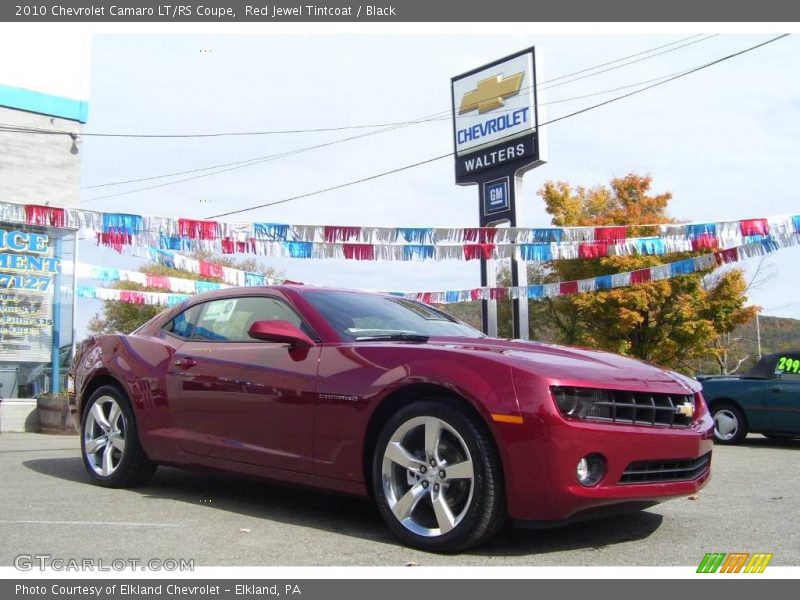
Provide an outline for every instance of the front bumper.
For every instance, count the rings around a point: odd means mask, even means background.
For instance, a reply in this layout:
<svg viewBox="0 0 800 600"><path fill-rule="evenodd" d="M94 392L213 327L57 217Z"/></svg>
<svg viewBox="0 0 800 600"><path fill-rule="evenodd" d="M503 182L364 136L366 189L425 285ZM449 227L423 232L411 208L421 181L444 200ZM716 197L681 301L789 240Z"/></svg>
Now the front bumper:
<svg viewBox="0 0 800 600"><path fill-rule="evenodd" d="M569 421L549 411L541 411L527 417L522 425L504 425L505 468L509 515L512 519L533 522L539 527L548 522L565 522L628 507L639 509L667 499L694 494L706 484L710 476L710 468L704 469L690 480L635 483L621 483L623 474L630 464L645 461L672 461L697 459L711 452L713 444L713 422L707 413L689 429L597 423L585 421ZM584 487L576 480L576 468L579 460L589 454L601 454L606 461L606 474L596 486Z"/></svg>

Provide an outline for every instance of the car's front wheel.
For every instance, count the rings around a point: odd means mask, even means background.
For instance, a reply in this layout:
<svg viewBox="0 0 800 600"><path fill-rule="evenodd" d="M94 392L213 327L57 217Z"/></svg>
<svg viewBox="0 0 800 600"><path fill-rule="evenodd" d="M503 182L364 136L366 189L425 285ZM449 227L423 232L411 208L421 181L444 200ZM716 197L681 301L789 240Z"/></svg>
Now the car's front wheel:
<svg viewBox="0 0 800 600"><path fill-rule="evenodd" d="M102 386L90 396L83 414L81 433L81 446L84 465L92 478L101 485L109 487L130 487L146 482L156 470L156 464L148 459L139 441L137 428L130 402L126 395L115 386Z"/></svg>
<svg viewBox="0 0 800 600"><path fill-rule="evenodd" d="M712 413L714 421L714 434L716 442L722 444L736 444L741 442L747 437L747 426L743 415L740 409L736 405L725 403L714 406Z"/></svg>
<svg viewBox="0 0 800 600"><path fill-rule="evenodd" d="M477 416L446 399L432 399L413 403L396 413L385 425L379 438L373 460L373 489L381 515L395 534L408 545L429 551L452 552L463 550L485 541L499 529L505 519L505 499L500 461L489 432Z"/></svg>

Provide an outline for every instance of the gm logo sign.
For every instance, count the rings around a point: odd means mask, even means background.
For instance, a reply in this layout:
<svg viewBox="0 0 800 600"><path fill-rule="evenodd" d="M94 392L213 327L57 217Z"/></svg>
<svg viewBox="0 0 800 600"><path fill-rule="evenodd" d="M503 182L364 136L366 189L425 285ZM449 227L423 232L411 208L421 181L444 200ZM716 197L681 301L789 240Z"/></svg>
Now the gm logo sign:
<svg viewBox="0 0 800 600"><path fill-rule="evenodd" d="M706 553L697 569L696 573L763 573L773 556L773 553Z"/></svg>
<svg viewBox="0 0 800 600"><path fill-rule="evenodd" d="M483 211L485 215L506 211L510 210L509 180L508 176L497 180L486 182L483 185Z"/></svg>

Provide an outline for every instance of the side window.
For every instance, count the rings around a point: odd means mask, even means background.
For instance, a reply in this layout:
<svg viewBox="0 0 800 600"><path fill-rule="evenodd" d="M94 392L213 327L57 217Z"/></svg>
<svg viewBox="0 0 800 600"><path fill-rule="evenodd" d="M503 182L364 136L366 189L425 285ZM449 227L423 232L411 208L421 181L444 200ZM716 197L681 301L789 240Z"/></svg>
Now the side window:
<svg viewBox="0 0 800 600"><path fill-rule="evenodd" d="M211 301L202 305L202 309L191 337L196 340L223 341L254 341L249 337L248 332L253 323L258 321L283 320L307 331L298 315L287 305L283 301L273 298L252 296L252 297L229 298Z"/></svg>
<svg viewBox="0 0 800 600"><path fill-rule="evenodd" d="M163 327L164 330L178 337L187 339L192 337L196 321L201 309L202 305L195 305L180 313Z"/></svg>

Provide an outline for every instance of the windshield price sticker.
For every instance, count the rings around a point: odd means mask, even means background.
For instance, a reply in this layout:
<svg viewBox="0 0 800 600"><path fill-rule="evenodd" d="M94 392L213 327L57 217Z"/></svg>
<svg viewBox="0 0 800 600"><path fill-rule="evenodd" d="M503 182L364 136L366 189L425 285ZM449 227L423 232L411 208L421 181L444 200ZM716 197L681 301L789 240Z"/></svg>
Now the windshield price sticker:
<svg viewBox="0 0 800 600"><path fill-rule="evenodd" d="M800 372L800 360L789 357L779 357L775 372L776 374L785 373L796 373Z"/></svg>

